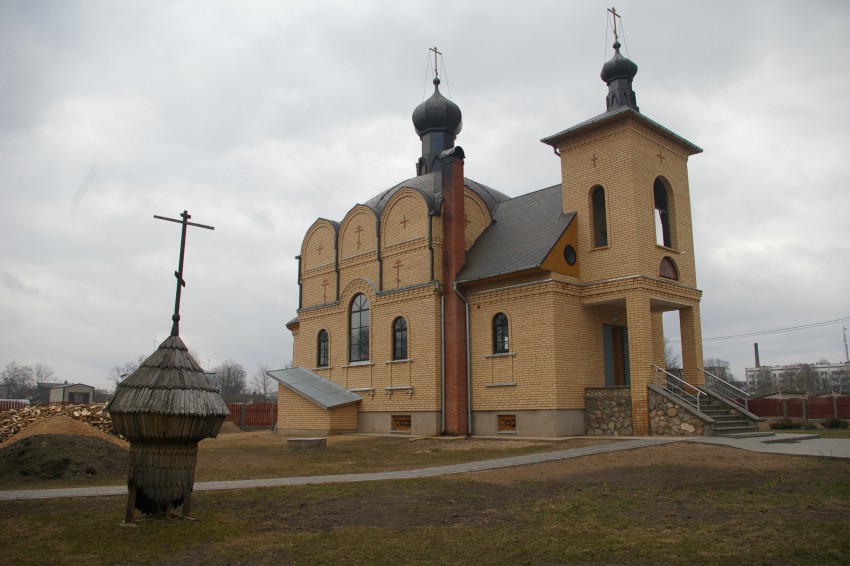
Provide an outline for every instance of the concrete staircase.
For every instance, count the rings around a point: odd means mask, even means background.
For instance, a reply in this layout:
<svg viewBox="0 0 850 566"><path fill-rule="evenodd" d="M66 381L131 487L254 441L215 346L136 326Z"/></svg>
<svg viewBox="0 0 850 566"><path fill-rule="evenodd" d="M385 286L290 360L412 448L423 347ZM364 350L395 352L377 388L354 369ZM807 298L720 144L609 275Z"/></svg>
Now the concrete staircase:
<svg viewBox="0 0 850 566"><path fill-rule="evenodd" d="M743 415L734 413L730 408L712 396L702 396L700 400L700 412L715 420L713 431L715 436L734 438L747 438L769 436L774 436L773 432L759 432L757 423ZM695 395L686 400L695 407L696 401Z"/></svg>

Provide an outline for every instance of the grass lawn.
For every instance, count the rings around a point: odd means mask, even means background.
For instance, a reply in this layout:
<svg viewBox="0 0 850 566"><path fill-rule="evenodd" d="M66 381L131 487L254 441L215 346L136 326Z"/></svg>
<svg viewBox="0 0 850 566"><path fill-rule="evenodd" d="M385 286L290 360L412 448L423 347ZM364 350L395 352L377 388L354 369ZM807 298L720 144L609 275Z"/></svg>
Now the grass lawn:
<svg viewBox="0 0 850 566"><path fill-rule="evenodd" d="M718 446L677 443L556 462L431 479L195 493L193 497L193 521L142 521L134 528L120 527L125 501L124 497L0 502L0 544L5 564L477 564L496 563L519 564L575 563L586 564L848 564L850 558L850 461L753 453ZM235 442L230 457L243 458ZM383 446L388 458L394 448ZM311 475L306 468L297 475Z"/></svg>

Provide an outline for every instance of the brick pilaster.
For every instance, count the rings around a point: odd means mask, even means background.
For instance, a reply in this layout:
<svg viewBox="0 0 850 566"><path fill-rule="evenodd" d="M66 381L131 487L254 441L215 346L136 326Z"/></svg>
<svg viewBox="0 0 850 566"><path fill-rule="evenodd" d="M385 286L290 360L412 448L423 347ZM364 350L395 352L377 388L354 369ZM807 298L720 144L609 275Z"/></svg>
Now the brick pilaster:
<svg viewBox="0 0 850 566"><path fill-rule="evenodd" d="M445 297L445 389L446 434L466 435L468 431L467 360L466 341L466 315L464 303L454 290L455 277L465 263L465 231L463 151L461 147L455 147L441 153L443 204L442 208L443 228L443 265Z"/></svg>

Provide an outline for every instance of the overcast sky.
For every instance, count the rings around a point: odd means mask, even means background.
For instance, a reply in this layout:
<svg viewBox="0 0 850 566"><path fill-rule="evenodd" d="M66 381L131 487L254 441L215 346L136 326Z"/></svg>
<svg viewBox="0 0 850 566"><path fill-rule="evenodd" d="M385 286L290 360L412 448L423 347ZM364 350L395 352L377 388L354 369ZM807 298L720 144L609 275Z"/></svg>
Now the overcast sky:
<svg viewBox="0 0 850 566"><path fill-rule="evenodd" d="M561 182L558 158L539 140L604 111L606 88L598 73L611 52L605 1L287 1L85 2L29 0L0 2L0 368L11 362L52 365L57 379L106 386L109 368L150 352L170 333L180 235L179 225L153 219L154 214L176 217L186 208L195 220L216 230L189 229L180 335L206 367L233 358L252 374L260 363L280 368L291 359L292 339L284 324L297 315L297 260L304 233L318 216L339 220L354 205L413 175L420 148L410 118L413 108L432 92L427 47L439 46L445 61L442 91L461 107L464 124L457 141L466 150L466 175L513 197ZM689 161L697 271L704 338L777 329L850 317L850 158L850 72L845 68L850 7L846 2L619 1L615 4L624 21L624 52L640 66L634 84L641 112L706 150ZM753 364L752 343L760 342L762 364L843 360L842 323L807 330L704 343L704 356L728 359L736 376Z"/></svg>

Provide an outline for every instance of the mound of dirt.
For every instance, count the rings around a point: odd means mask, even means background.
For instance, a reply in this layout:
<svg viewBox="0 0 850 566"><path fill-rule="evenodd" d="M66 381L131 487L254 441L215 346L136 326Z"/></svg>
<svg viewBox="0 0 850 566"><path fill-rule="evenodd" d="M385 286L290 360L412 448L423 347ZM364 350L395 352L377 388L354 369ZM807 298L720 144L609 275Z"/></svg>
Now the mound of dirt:
<svg viewBox="0 0 850 566"><path fill-rule="evenodd" d="M0 443L0 447L14 444L32 436L45 435L62 435L91 437L112 443L126 450L128 446L128 442L68 416L58 415L35 420L19 432L4 442Z"/></svg>
<svg viewBox="0 0 850 566"><path fill-rule="evenodd" d="M126 479L128 463L128 443L71 417L59 415L36 420L5 442L0 443L0 485L16 484L49 480L97 478L121 481Z"/></svg>
<svg viewBox="0 0 850 566"><path fill-rule="evenodd" d="M90 435L42 434L31 434L12 443L5 443L0 449L0 484L13 484L48 480L94 478L121 480L126 479L128 463L127 449L119 446L115 443Z"/></svg>

